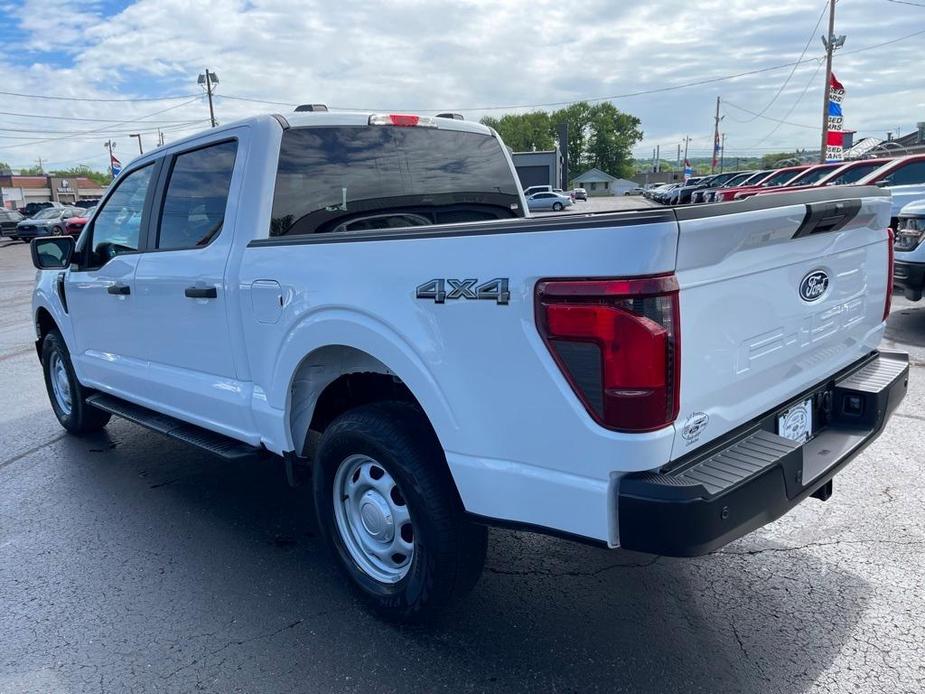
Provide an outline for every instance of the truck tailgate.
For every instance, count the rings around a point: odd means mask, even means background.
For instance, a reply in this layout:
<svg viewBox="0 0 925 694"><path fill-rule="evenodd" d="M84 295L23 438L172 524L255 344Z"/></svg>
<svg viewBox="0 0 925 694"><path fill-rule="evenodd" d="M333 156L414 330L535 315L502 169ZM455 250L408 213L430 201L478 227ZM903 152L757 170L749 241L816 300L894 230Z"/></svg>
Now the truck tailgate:
<svg viewBox="0 0 925 694"><path fill-rule="evenodd" d="M773 409L877 348L883 331L883 316L888 287L888 255L889 196L877 188L847 188L756 197L742 202L677 210L680 229L676 271L680 290L681 340L681 395L672 458L677 459L713 439Z"/></svg>

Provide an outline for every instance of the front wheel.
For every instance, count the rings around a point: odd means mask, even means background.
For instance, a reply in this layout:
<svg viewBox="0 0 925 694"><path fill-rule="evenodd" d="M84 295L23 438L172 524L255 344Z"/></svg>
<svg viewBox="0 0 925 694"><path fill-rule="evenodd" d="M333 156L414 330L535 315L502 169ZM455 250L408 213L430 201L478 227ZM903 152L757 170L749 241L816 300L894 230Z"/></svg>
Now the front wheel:
<svg viewBox="0 0 925 694"><path fill-rule="evenodd" d="M442 451L426 419L416 408L404 403L386 402L362 406L343 414L330 425L322 436L314 463L313 492L319 528L342 568L374 609L385 618L397 621L419 621L471 590L480 575L486 553L487 529L467 521L449 474Z"/></svg>
<svg viewBox="0 0 925 694"><path fill-rule="evenodd" d="M55 236L59 236L63 235L64 231L62 227L58 226L54 226L52 230L52 234Z"/></svg>
<svg viewBox="0 0 925 694"><path fill-rule="evenodd" d="M47 391L55 414L62 427L72 434L84 434L102 429L108 422L111 415L87 403L86 398L89 393L80 384L76 378L67 348L61 335L57 330L53 330L45 336L42 346L42 363Z"/></svg>

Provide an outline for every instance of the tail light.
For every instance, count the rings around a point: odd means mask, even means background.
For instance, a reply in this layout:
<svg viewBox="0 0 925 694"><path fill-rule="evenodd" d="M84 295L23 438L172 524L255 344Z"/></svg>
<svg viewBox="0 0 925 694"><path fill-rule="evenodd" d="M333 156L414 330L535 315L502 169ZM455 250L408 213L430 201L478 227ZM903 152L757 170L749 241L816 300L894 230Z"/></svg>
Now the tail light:
<svg viewBox="0 0 925 694"><path fill-rule="evenodd" d="M368 122L369 125L387 125L403 127L436 127L436 120L432 117L407 114L374 114L369 117Z"/></svg>
<svg viewBox="0 0 925 694"><path fill-rule="evenodd" d="M886 294L884 306L883 321L888 319L891 309L893 287L894 267L894 250L895 234L893 228L887 228L888 242L888 258L887 275Z"/></svg>
<svg viewBox="0 0 925 694"><path fill-rule="evenodd" d="M576 394L594 419L603 426L617 431L642 432L659 429L672 423L678 415L680 382L680 329L678 284L674 274L644 278L597 280L551 280L538 282L536 289L536 318L539 331L552 355Z"/></svg>

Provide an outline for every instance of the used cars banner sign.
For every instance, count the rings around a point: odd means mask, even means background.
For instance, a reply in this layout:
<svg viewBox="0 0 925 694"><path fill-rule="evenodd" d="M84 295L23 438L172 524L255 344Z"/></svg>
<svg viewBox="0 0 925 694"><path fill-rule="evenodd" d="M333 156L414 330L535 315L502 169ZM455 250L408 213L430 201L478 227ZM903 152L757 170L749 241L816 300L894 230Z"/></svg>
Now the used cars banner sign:
<svg viewBox="0 0 925 694"><path fill-rule="evenodd" d="M843 122L842 103L845 93L844 87L832 73L829 89L828 122L826 157L826 161L843 161Z"/></svg>

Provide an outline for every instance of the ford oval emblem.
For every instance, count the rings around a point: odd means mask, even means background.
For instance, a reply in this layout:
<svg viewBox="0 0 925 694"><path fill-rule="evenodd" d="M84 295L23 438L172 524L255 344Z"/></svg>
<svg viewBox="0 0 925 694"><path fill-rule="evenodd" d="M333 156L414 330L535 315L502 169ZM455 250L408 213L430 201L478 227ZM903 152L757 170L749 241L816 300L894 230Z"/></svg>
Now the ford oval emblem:
<svg viewBox="0 0 925 694"><path fill-rule="evenodd" d="M814 270L805 276L801 282L799 290L801 298L807 302L814 302L820 299L827 291L829 284L829 276L824 270Z"/></svg>

